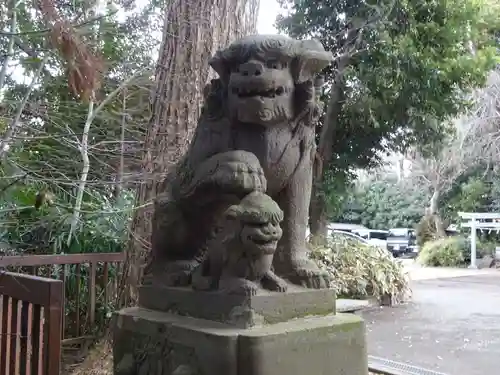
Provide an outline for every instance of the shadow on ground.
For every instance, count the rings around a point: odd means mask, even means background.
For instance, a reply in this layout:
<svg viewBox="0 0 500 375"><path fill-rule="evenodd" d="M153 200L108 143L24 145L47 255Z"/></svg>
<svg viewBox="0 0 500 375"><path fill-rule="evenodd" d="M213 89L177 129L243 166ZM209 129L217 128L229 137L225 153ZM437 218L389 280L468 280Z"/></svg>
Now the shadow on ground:
<svg viewBox="0 0 500 375"><path fill-rule="evenodd" d="M454 375L494 375L499 373L500 363L500 272L494 274L418 281L412 283L413 299L412 303L394 308L382 308L363 313L367 326L369 351L371 355L379 356Z"/></svg>

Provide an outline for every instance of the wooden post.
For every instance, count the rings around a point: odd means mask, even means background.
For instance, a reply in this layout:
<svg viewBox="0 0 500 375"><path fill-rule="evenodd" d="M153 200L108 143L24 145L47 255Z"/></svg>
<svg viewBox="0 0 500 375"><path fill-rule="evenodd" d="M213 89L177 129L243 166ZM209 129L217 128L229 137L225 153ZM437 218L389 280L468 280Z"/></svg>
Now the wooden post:
<svg viewBox="0 0 500 375"><path fill-rule="evenodd" d="M49 299L48 304L44 309L45 331L46 343L44 343L45 355L45 365L47 370L47 374L59 374L60 372L61 351L62 339L62 321L64 295L63 294L63 283L58 280L54 282L49 283Z"/></svg>
<svg viewBox="0 0 500 375"><path fill-rule="evenodd" d="M476 269L477 267L476 262L477 254L476 249L477 229L476 222L476 218L472 218L470 223L471 233L471 259L469 268L472 269Z"/></svg>

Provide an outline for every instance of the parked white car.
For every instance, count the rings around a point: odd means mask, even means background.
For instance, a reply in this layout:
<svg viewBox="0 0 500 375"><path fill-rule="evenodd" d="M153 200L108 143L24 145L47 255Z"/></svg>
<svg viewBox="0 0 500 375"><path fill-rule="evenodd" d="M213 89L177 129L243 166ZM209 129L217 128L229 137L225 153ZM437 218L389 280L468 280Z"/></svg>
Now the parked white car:
<svg viewBox="0 0 500 375"><path fill-rule="evenodd" d="M336 236L340 236L353 240L358 241L363 244L367 245L371 245L368 240L367 240L360 236L352 232L339 230L328 230L328 237ZM309 227L306 232L306 238L310 237L310 232Z"/></svg>
<svg viewBox="0 0 500 375"><path fill-rule="evenodd" d="M387 238L389 232L384 230L361 229L352 230L355 235L356 234L366 240L370 245L386 249L387 245Z"/></svg>
<svg viewBox="0 0 500 375"><path fill-rule="evenodd" d="M353 233L358 230L369 230L365 226L357 224L337 223L333 222L328 224L327 235L327 236L331 236L333 232L338 231L338 232L347 233ZM310 230L311 229L307 228L306 233L306 237L307 239L310 235Z"/></svg>

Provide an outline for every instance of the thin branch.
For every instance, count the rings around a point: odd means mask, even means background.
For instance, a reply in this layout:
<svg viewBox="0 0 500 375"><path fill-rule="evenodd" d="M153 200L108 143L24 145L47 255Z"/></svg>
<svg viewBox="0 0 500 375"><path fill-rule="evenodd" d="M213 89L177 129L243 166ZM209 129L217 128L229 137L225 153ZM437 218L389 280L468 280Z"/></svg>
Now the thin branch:
<svg viewBox="0 0 500 375"><path fill-rule="evenodd" d="M44 58L40 65L38 69L35 73L26 93L25 94L22 101L19 105L15 116L3 137L0 143L0 160L3 159L8 149L9 143L11 142L13 135L17 132L18 128L21 124L20 118L26 105L30 95L34 88L43 70L45 65L49 58L48 53Z"/></svg>
<svg viewBox="0 0 500 375"><path fill-rule="evenodd" d="M126 96L126 89L123 94L122 107L122 113L123 111L121 127L120 142L120 162L118 172L117 183L116 196L117 198L120 194L123 187L123 183L125 163L125 134L127 114L126 111L127 107Z"/></svg>
<svg viewBox="0 0 500 375"><path fill-rule="evenodd" d="M13 37L15 45L19 48L30 57L37 60L38 56L37 54L33 49L29 48L25 43L17 37ZM49 70L45 69L44 68L43 73L46 77L51 78L53 77Z"/></svg>
<svg viewBox="0 0 500 375"><path fill-rule="evenodd" d="M94 122L93 121L99 112L109 103L126 87L136 78L143 73L146 69L147 68L144 68L139 70L127 79L121 83L119 87L118 87L105 98L100 104L93 112L91 115L90 122Z"/></svg>
<svg viewBox="0 0 500 375"><path fill-rule="evenodd" d="M82 202L88 175L90 168L90 161L88 151L89 147L88 144L88 140L90 128L93 121L99 112L109 103L132 81L145 70L141 69L131 76L105 98L95 110L94 107L94 102L93 98L90 98L87 116L83 131L80 149L83 163L82 169L80 177L76 199L67 240L67 246L69 247L74 233L80 217Z"/></svg>
<svg viewBox="0 0 500 375"><path fill-rule="evenodd" d="M45 34L51 32L51 28L46 28L46 29L26 31L17 33L15 32L8 32L0 31L0 35L7 36L17 36L30 35ZM107 13L108 14L97 16L89 19L83 22L77 24L72 27L74 28L79 28L90 24L101 20L107 17L109 17L115 14L118 10Z"/></svg>
<svg viewBox="0 0 500 375"><path fill-rule="evenodd" d="M88 137L93 118L94 101L92 97L89 102L87 118L84 127L80 148L83 164L76 199L67 240L67 246L69 247L71 243L73 233L74 233L79 220L84 192L87 179L90 168L90 162L88 154Z"/></svg>
<svg viewBox="0 0 500 375"><path fill-rule="evenodd" d="M2 68L0 72L0 93L3 88L5 81L10 60L10 58L13 54L14 48L14 36L11 36L9 42L7 51ZM11 32L14 33L16 32L17 24L17 12L16 8L18 4L16 0L12 0L11 18ZM2 100L0 96L0 104Z"/></svg>

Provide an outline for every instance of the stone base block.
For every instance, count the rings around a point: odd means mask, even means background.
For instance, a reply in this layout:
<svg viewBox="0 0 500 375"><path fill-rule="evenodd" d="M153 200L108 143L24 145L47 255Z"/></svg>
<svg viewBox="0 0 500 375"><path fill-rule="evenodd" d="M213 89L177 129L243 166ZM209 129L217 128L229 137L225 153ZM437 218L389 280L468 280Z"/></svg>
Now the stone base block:
<svg viewBox="0 0 500 375"><path fill-rule="evenodd" d="M244 329L216 322L135 307L122 310L114 316L114 375L316 375L368 375L368 369L364 321L354 314L343 314L307 317L274 324L257 326Z"/></svg>
<svg viewBox="0 0 500 375"><path fill-rule="evenodd" d="M289 290L285 293L272 292L261 289L256 296L230 295L218 292L195 291L191 288L152 286L140 286L139 291L139 306L149 309L172 313L180 315L226 323L242 328L247 328L263 324L269 324L287 321L291 319L301 318L312 315L327 315L336 312L335 298L336 294L334 289L308 289L289 284Z"/></svg>

